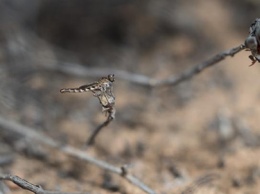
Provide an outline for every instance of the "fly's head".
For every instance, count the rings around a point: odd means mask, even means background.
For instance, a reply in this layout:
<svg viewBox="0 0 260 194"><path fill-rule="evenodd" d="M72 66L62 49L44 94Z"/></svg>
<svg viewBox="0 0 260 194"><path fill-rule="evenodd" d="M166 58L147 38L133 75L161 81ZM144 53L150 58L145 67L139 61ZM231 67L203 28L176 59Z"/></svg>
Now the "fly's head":
<svg viewBox="0 0 260 194"><path fill-rule="evenodd" d="M114 82L115 81L114 74L110 74L108 75L108 79L110 82Z"/></svg>

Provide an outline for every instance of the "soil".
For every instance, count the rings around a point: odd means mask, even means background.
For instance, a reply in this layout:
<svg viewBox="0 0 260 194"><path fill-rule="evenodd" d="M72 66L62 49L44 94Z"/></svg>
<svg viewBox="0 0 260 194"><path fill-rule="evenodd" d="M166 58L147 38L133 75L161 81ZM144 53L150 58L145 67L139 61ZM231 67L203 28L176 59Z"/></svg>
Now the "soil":
<svg viewBox="0 0 260 194"><path fill-rule="evenodd" d="M84 78L44 69L47 60L43 57L39 63L32 59L20 63L23 59L11 60L5 55L7 51L1 51L2 69L8 73L8 77L3 78L7 88L8 100L12 106L7 107L3 105L1 116L34 128L59 141L77 148L97 158L119 167L125 165L129 165L129 171L158 193L233 194L260 194L260 130L259 126L260 108L260 88L257 81L260 76L260 63L250 66L249 52L243 51L209 68L192 78L173 87L148 88L116 77L114 88L116 99L116 119L101 131L96 140L95 145L86 149L84 144L94 128L106 120L106 116L102 112L98 101L91 93L75 94L60 94L59 90L64 87L75 87L89 83L99 78ZM197 0L192 3L165 0L160 3L155 1L140 3L135 1L113 8L113 19L121 16L120 30L108 37L95 33L111 27L102 28L104 17L91 15L78 21L89 21L79 34L61 37L55 39L59 25L64 27L67 23L53 25L44 12L52 3L48 0L40 10L43 14L39 18L36 33L53 47L37 44L37 54L46 55L54 60L68 59L76 63L89 64L85 67L100 68L111 68L149 76L154 78L163 79L188 69L222 51L238 46L244 42L250 25L259 12L259 3L252 1L238 2L232 1L207 1ZM87 192L91 194L119 193L140 194L144 192L119 176L103 170L94 165L70 157L36 142L0 133L2 142L7 148L2 151L14 154L13 162L7 165L1 166L2 171L11 173L49 190L59 190L65 192ZM5 182L13 194L29 193L11 183ZM55 24L59 15L50 9ZM66 6L70 7L65 2L60 17L66 12ZM71 11L70 14L80 16L80 12ZM76 19L67 22L74 27ZM118 33L121 38L114 40L114 35ZM94 20L98 22L89 30ZM91 47L97 43L100 47ZM77 10L77 6L70 8Z"/></svg>

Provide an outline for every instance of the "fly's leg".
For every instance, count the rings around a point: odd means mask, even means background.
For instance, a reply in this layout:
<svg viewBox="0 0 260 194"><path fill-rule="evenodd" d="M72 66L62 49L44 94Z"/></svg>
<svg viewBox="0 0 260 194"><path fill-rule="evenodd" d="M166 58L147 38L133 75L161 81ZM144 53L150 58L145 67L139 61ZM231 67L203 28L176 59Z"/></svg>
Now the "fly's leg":
<svg viewBox="0 0 260 194"><path fill-rule="evenodd" d="M256 58L252 55L249 56L249 57L252 62L252 64L248 66L252 66L257 62Z"/></svg>

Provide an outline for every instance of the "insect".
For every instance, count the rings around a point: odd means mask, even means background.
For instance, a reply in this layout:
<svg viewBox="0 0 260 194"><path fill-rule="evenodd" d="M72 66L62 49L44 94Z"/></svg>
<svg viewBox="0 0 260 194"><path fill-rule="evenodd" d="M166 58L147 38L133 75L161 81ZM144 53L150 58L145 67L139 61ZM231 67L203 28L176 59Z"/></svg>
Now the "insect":
<svg viewBox="0 0 260 194"><path fill-rule="evenodd" d="M95 139L97 135L101 130L103 128L109 124L115 117L115 113L116 111L114 106L115 104L115 97L113 93L113 84L111 84L115 81L114 74L109 74L107 77L103 77L99 80L90 84L79 86L81 87L75 88L65 88L60 90L61 93L73 93L86 92L90 91L92 92L94 96L98 98L100 103L102 106L102 112L104 112L108 115L107 120L96 128L92 133L87 141L87 145L91 145L94 144Z"/></svg>
<svg viewBox="0 0 260 194"><path fill-rule="evenodd" d="M112 109L115 103L115 97L113 93L113 87L112 83L115 81L114 76L114 74L110 74L106 77L103 77L99 80L90 84L79 86L81 87L75 88L64 88L59 91L62 93L75 93L88 92L88 91L92 92L94 96L98 98L102 106L102 111L105 112L109 112L110 109ZM114 115L110 115L113 117L114 117Z"/></svg>
<svg viewBox="0 0 260 194"><path fill-rule="evenodd" d="M260 18L257 18L251 25L249 31L249 35L246 39L245 42L245 46L247 49L247 51L251 51L251 55L248 57L251 59L252 63L250 66L254 65L256 62L260 62Z"/></svg>
<svg viewBox="0 0 260 194"><path fill-rule="evenodd" d="M86 92L90 91L94 93L95 96L99 94L95 94L102 91L104 91L108 88L112 86L112 82L114 82L114 76L113 74L109 74L107 77L103 77L99 80L90 84L79 86L81 87L75 88L64 88L59 91L62 93L73 93Z"/></svg>

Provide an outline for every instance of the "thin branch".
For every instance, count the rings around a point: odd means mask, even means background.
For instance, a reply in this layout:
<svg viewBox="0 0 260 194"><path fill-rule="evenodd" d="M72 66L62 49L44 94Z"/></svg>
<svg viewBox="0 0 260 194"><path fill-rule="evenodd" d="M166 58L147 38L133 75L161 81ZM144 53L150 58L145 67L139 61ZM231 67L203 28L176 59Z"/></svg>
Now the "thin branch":
<svg viewBox="0 0 260 194"><path fill-rule="evenodd" d="M155 194L156 192L152 189L150 188L138 179L132 175L127 173L127 174L120 168L114 166L104 161L100 160L97 159L89 155L85 152L79 150L68 145L67 146L63 146L53 139L50 138L33 129L15 122L10 121L1 117L0 118L0 130L6 130L11 131L25 137L36 141L44 144L48 146L56 149L68 155L81 160L86 161L100 168L111 172L119 175L127 180L134 185L138 187L144 191L149 194Z"/></svg>
<svg viewBox="0 0 260 194"><path fill-rule="evenodd" d="M45 66L46 68L54 70L68 74L80 77L99 77L105 74L111 73L115 74L117 78L131 82L137 84L144 86L153 87L170 86L174 86L180 83L189 79L198 74L206 68L218 63L224 59L229 56L233 57L236 54L245 49L245 45L241 43L241 45L219 53L212 57L188 69L177 75L173 75L165 79L156 79L148 77L144 75L132 73L116 69L106 68L88 68L79 64L71 63L66 63L56 64Z"/></svg>
<svg viewBox="0 0 260 194"><path fill-rule="evenodd" d="M191 68L178 75L169 77L169 78L163 80L159 80L157 81L152 85L150 86L174 86L178 84L183 81L187 80L198 74L205 69L223 60L228 56L234 57L233 56L236 54L246 48L245 47L242 43L242 45L217 54L209 59L199 64L198 64Z"/></svg>
<svg viewBox="0 0 260 194"><path fill-rule="evenodd" d="M86 145L87 143L87 146L93 145L95 143L95 139L98 134L101 130L102 129L108 125L113 119L113 117L109 116L108 116L106 121L97 127L92 133L88 139Z"/></svg>
<svg viewBox="0 0 260 194"><path fill-rule="evenodd" d="M0 180L5 180L12 181L13 183L26 190L28 190L36 194L81 194L79 193L72 193L66 192L52 191L44 190L41 186L37 185L35 185L17 176L6 174L0 174ZM84 193L87 194L89 193Z"/></svg>

